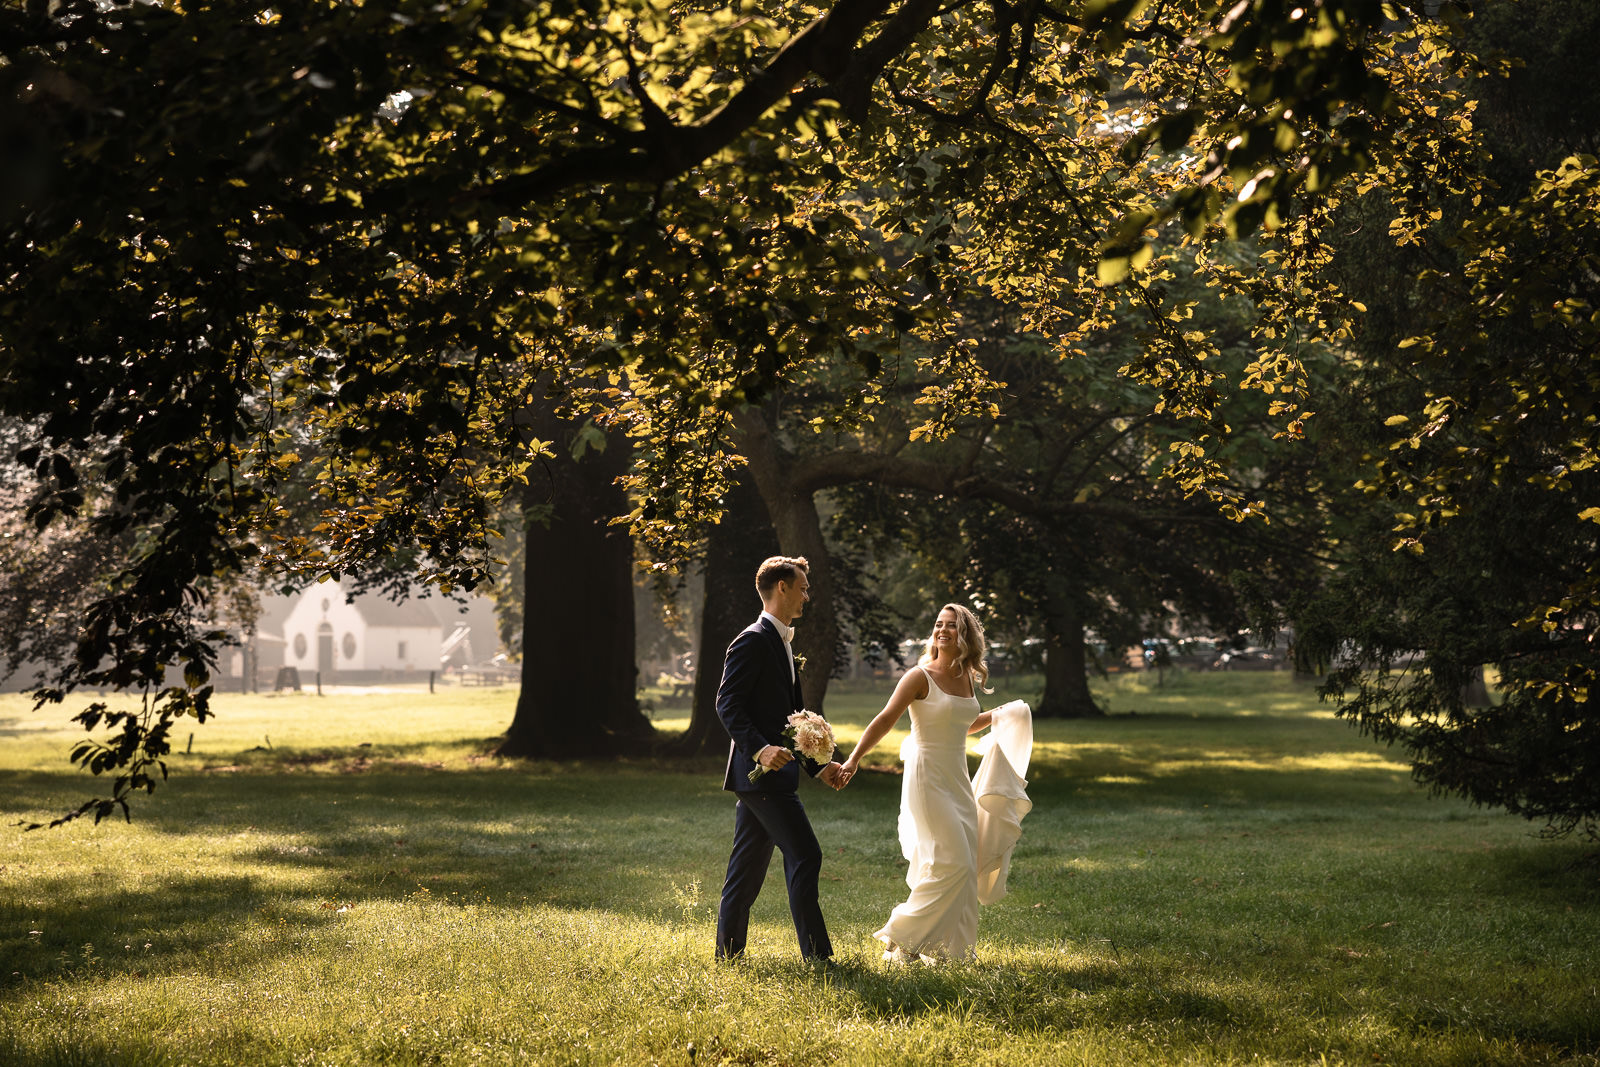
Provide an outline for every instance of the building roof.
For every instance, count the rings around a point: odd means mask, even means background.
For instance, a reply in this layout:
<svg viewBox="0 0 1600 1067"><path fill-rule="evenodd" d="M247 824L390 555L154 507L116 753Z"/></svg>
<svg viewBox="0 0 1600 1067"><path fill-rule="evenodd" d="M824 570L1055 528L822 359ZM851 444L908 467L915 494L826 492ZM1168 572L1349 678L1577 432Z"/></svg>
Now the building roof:
<svg viewBox="0 0 1600 1067"><path fill-rule="evenodd" d="M441 623L427 603L411 598L396 603L379 594L368 594L356 597L353 606L369 626L428 628L441 628Z"/></svg>
<svg viewBox="0 0 1600 1067"><path fill-rule="evenodd" d="M288 595L266 592L260 595L260 610L256 625L258 634L281 633L285 622L300 597L296 595Z"/></svg>

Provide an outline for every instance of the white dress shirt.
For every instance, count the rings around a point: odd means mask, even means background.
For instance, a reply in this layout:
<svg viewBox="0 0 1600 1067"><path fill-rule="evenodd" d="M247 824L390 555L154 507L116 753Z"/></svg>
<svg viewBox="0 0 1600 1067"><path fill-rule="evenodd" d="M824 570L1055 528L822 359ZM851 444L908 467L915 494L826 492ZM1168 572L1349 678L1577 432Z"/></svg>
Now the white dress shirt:
<svg viewBox="0 0 1600 1067"><path fill-rule="evenodd" d="M791 681L796 680L796 675L792 645L792 641L795 630L790 626L782 622L770 613L764 610L760 614L759 618L770 621L783 641L791 670Z"/></svg>

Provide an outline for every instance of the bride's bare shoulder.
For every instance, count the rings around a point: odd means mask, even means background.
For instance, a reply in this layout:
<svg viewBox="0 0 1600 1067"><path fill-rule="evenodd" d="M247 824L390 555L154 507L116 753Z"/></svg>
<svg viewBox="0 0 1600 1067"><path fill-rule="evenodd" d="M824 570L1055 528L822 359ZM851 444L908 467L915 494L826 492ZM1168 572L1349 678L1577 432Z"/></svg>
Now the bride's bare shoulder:
<svg viewBox="0 0 1600 1067"><path fill-rule="evenodd" d="M917 700L924 700L928 695L929 687L932 683L925 668L919 664L908 668L898 684L897 688L904 690L906 694Z"/></svg>

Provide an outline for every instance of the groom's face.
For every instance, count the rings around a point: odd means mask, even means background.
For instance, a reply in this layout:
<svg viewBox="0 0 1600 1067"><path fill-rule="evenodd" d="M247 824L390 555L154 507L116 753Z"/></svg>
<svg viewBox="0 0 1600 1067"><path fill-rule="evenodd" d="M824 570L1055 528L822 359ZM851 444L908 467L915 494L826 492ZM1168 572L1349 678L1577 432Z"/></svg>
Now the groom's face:
<svg viewBox="0 0 1600 1067"><path fill-rule="evenodd" d="M804 605L809 599L809 581L807 573L803 570L797 570L794 583L779 582L780 605L784 616L789 621L799 617L802 613Z"/></svg>

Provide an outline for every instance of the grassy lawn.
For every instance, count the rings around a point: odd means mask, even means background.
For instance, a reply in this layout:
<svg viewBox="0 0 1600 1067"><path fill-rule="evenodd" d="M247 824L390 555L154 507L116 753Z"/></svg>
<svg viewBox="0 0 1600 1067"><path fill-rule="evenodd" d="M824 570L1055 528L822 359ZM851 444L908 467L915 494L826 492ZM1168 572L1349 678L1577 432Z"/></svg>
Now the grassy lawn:
<svg viewBox="0 0 1600 1067"><path fill-rule="evenodd" d="M481 755L510 718L514 690L223 697L162 790L136 807L134 821L24 833L16 823L55 814L91 791L62 761L76 733L19 697L0 698L0 1064L702 1064L1543 1063L1600 1064L1600 870L1580 843L1538 841L1530 824L1420 792L1399 761L1332 718L1310 688L1278 674L1119 678L1100 689L1114 714L1104 721L1039 723L1027 817L1005 900L982 914L978 964L929 968L884 965L868 936L906 892L895 833L899 777L865 773L842 795L808 785L802 793L827 854L822 901L845 971L831 978L800 966L776 863L755 914L749 961L732 969L711 963L714 912L733 821L717 760L514 765ZM828 710L851 741L889 691L886 683L838 692ZM989 702L1037 696L1027 685L1002 682Z"/></svg>

